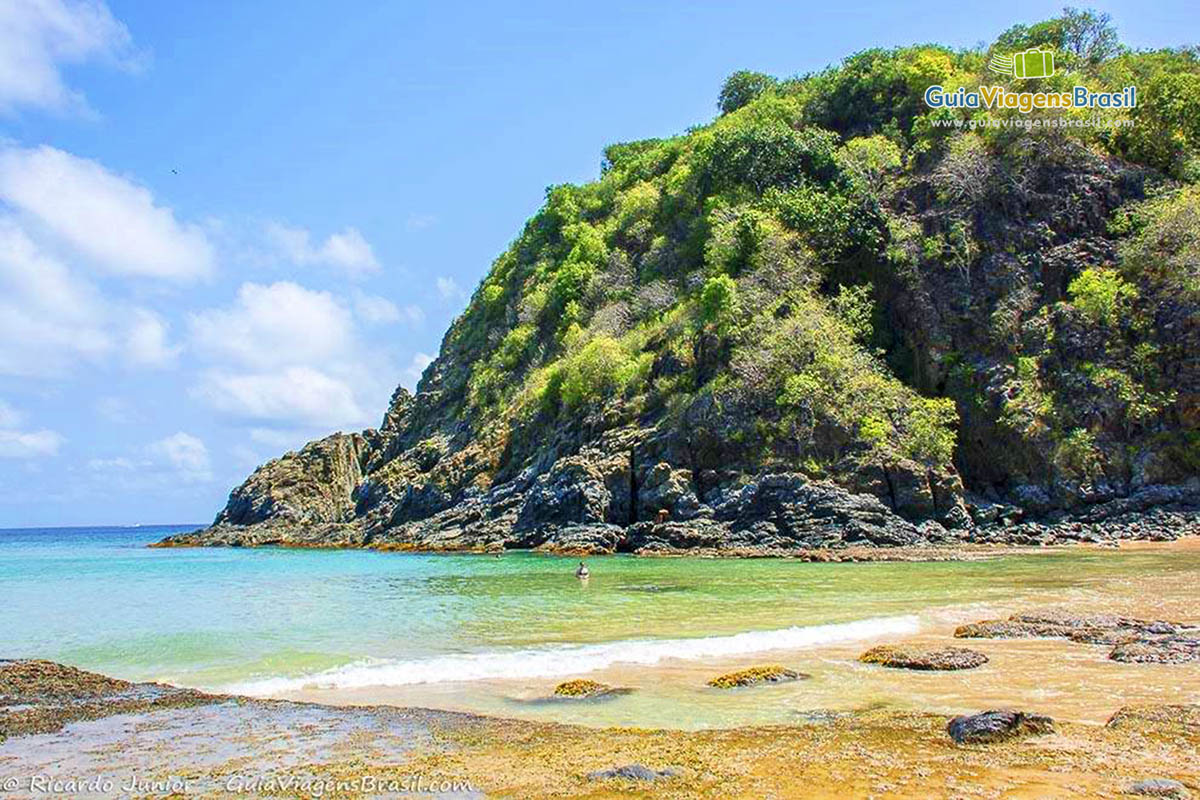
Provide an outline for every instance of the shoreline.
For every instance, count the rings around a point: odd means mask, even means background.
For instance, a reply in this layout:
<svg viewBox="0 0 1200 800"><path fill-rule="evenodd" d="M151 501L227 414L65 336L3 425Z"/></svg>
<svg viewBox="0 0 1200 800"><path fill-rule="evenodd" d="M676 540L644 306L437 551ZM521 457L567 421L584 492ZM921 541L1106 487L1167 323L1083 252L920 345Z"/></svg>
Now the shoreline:
<svg viewBox="0 0 1200 800"><path fill-rule="evenodd" d="M957 744L946 733L946 714L898 711L814 712L797 724L688 731L636 728L593 728L424 709L381 706L344 707L196 693L155 684L129 684L43 662L0 662L0 728L9 738L0 741L0 772L11 775L135 776L151 785L160 781L181 796L243 797L246 780L302 775L342 789L329 796L366 797L362 781L421 779L434 786L458 781L459 791L433 792L432 797L616 797L653 789L654 797L840 797L876 794L906 798L984 793L988 796L1120 796L1133 782L1153 778L1200 788L1200 706L1166 705L1111 709L1104 725L1055 721L1052 731L984 744ZM639 764L653 779L604 776L605 770ZM251 792L260 796L319 796L302 790ZM39 721L23 729L12 721L23 717Z"/></svg>
<svg viewBox="0 0 1200 800"><path fill-rule="evenodd" d="M1101 542L1085 541L1064 542L1044 545L964 542L948 545L882 547L874 546L852 546L836 548L795 549L773 548L730 548L658 549L649 551L623 552L596 551L584 549L543 547L499 549L486 547L438 548L391 544L371 545L319 542L210 543L164 540L147 544L147 548L164 549L231 548L354 551L424 555L501 557L509 553L529 553L566 557L588 557L602 555L615 555L642 558L767 559L793 560L817 563L896 562L904 563L989 560L1008 556L1046 554L1084 550L1102 552L1162 549L1200 550L1200 532L1189 532L1170 539L1140 538L1115 539Z"/></svg>

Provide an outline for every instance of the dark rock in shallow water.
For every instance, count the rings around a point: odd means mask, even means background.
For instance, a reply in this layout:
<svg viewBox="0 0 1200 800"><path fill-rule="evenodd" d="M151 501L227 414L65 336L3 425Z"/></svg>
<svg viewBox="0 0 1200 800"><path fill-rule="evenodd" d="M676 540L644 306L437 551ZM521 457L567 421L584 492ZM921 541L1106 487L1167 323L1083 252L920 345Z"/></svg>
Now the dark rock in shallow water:
<svg viewBox="0 0 1200 800"><path fill-rule="evenodd" d="M631 764L593 772L587 774L588 780L600 780L619 779L639 781L653 781L672 777L678 773L675 769L654 770L640 764Z"/></svg>
<svg viewBox="0 0 1200 800"><path fill-rule="evenodd" d="M957 716L947 724L947 732L954 741L961 744L994 742L1023 736L1047 734L1054 732L1053 721L1050 717L1011 710L991 710L977 714Z"/></svg>
<svg viewBox="0 0 1200 800"><path fill-rule="evenodd" d="M1185 785L1179 781L1173 779L1157 778L1136 781L1128 785L1123 790L1125 794L1153 797L1180 798L1188 798L1190 795Z"/></svg>
<svg viewBox="0 0 1200 800"><path fill-rule="evenodd" d="M1130 663L1149 663L1174 664L1200 661L1200 638L1181 636L1142 639L1118 644L1108 656L1114 661Z"/></svg>
<svg viewBox="0 0 1200 800"><path fill-rule="evenodd" d="M872 649L862 654L859 658L861 662L880 665L885 667L902 669L942 671L972 669L987 663L988 658L985 654L967 648L951 647L936 649L924 649L900 646L883 645Z"/></svg>

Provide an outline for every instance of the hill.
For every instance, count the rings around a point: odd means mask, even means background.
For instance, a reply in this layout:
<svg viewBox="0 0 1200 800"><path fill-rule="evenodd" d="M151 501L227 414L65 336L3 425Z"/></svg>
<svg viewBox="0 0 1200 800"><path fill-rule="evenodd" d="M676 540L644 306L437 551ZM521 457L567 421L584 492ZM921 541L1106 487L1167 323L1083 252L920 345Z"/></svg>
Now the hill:
<svg viewBox="0 0 1200 800"><path fill-rule="evenodd" d="M1060 18L1007 30L990 48L958 51L935 45L864 51L820 73L782 80L748 71L732 75L720 92L718 118L678 136L607 147L598 181L548 188L544 205L493 264L412 394L398 388L379 429L330 436L264 465L235 490L210 530L168 539L168 544L298 544L440 549L519 547L644 551L699 548L770 551L861 545L896 546L967 540L1040 542L1114 536L1174 536L1192 523L1200 498L1200 61L1196 49L1129 51L1102 16L1068 9ZM996 85L1018 92L1137 89L1136 107L1103 109L929 108L925 91ZM1054 49L1055 75L1021 80L988 70L993 58L1037 47Z"/></svg>

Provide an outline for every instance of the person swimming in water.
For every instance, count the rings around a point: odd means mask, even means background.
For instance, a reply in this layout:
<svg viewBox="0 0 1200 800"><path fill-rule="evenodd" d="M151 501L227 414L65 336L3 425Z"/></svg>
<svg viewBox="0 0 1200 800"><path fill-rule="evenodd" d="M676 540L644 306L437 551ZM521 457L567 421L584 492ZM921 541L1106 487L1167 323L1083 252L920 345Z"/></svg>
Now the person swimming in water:
<svg viewBox="0 0 1200 800"><path fill-rule="evenodd" d="M589 570L583 561L581 561L575 573L576 577L581 580L586 580L589 576Z"/></svg>

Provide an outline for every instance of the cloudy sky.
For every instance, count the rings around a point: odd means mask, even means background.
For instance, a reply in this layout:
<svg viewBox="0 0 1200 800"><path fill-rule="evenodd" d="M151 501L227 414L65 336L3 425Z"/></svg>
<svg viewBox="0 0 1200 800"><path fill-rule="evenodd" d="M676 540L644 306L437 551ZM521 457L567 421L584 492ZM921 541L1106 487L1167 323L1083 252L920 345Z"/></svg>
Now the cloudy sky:
<svg viewBox="0 0 1200 800"><path fill-rule="evenodd" d="M603 15L567 4L318 3L273 1L178 3L83 0L0 0L0 526L203 522L213 517L230 489L259 462L325 433L376 425L397 382L412 387L489 264L537 207L547 184L594 179L604 144L673 133L710 118L721 78L738 67L787 74L812 70L863 47L929 41L969 46L1018 21L1050 17L1057 3L997 2L964 16L958 3L929 3L918 13L892 3L837 4L816 12L798 3L623 3L607 4ZM1141 46L1176 44L1196 30L1189 2L1107 5L1128 41Z"/></svg>

